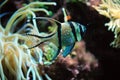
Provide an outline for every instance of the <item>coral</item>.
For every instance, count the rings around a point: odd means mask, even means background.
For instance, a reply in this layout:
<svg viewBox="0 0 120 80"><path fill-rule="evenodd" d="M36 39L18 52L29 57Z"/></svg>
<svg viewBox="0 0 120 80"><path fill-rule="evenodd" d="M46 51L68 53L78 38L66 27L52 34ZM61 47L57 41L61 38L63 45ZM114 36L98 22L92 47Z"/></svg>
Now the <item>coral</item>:
<svg viewBox="0 0 120 80"><path fill-rule="evenodd" d="M30 3L19 9L11 16L6 25L5 28L2 25L2 23L0 23L0 79L3 80L32 80L42 80L42 74L43 72L41 68L43 64L42 59L43 53L41 49L42 48L37 47L32 49L28 49L30 45L34 44L32 43L37 43L37 39L36 41L35 37L29 37L32 39L28 39L27 35L23 35L26 33L22 33L26 30L28 26L30 29L29 33L39 34L38 28L37 27L36 22L37 21L33 20L33 24L29 23L26 23L22 28L15 32L14 32L16 28L15 28L18 23L23 20L27 18L29 22L29 19L36 17L35 11L36 12L44 12L48 15L49 15L49 11L43 8L39 8L45 5L54 5L57 3L51 2L32 2ZM0 5L0 8L8 1L6 0ZM46 78L50 79L47 75L47 74L43 73L46 75Z"/></svg>
<svg viewBox="0 0 120 80"><path fill-rule="evenodd" d="M100 14L105 16L109 18L110 20L110 22L105 24L105 26L108 26L108 30L112 30L110 31L114 32L115 36L115 38L113 42L110 44L113 45L115 47L120 47L120 33L119 35L120 31L120 1L118 0L101 0L101 4L98 5L100 6L93 6Z"/></svg>

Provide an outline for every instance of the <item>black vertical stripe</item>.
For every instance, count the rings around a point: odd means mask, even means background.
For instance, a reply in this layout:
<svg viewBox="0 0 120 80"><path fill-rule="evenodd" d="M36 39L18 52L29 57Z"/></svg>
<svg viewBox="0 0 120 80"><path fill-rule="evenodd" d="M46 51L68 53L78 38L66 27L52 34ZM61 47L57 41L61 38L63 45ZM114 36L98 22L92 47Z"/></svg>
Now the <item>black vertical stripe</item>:
<svg viewBox="0 0 120 80"><path fill-rule="evenodd" d="M63 47L62 46L62 44L61 41L62 43L61 38L61 24L58 24L58 36L59 48Z"/></svg>
<svg viewBox="0 0 120 80"><path fill-rule="evenodd" d="M58 33L57 31L58 37L57 35L58 39L58 50L56 54L52 59L52 61L58 56L62 47L61 34L61 24L58 24L58 30L57 28Z"/></svg>
<svg viewBox="0 0 120 80"><path fill-rule="evenodd" d="M80 34L83 39L83 36L82 25L78 23L79 28L80 30Z"/></svg>
<svg viewBox="0 0 120 80"><path fill-rule="evenodd" d="M76 32L75 29L75 27L72 22L69 22L70 26L72 30L72 32L74 36L76 41L77 41L77 36L75 32Z"/></svg>

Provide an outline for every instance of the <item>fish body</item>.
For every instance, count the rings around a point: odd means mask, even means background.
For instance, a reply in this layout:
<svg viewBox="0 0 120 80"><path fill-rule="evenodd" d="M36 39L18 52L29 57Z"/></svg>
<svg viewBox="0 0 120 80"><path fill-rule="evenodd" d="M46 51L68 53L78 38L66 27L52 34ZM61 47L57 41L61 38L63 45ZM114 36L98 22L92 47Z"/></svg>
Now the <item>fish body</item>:
<svg viewBox="0 0 120 80"><path fill-rule="evenodd" d="M58 48L57 52L55 53L52 59L52 60L56 59L56 58L59 54L62 48L63 53L62 51L62 56L65 57L71 52L74 47L75 43L78 41L82 40L82 38L86 30L86 27L79 23L71 21L69 22L66 21L66 22L61 23L57 24L57 28L55 33L51 35L44 37L38 35L30 34L28 35L40 38L44 38L45 39L44 42L49 41L50 42L54 43ZM41 44L44 43L42 42L38 44L32 47L32 48L36 47ZM49 18L43 18L46 19L51 19ZM52 18L51 20L53 20Z"/></svg>
<svg viewBox="0 0 120 80"><path fill-rule="evenodd" d="M63 46L69 46L75 42L75 38L73 34L72 30L68 22L64 23L62 23L61 26L61 39L62 43L61 41L62 45ZM59 37L59 36L58 35L58 37Z"/></svg>
<svg viewBox="0 0 120 80"><path fill-rule="evenodd" d="M86 31L86 27L78 23L74 22L63 22L65 23L61 23L61 24L58 28L56 36L53 38L55 40L50 40L55 42L56 45L57 43L58 49L58 50L54 57L53 56L53 60L57 57L60 52L61 49L63 49L62 55L64 56L62 57L66 57L72 50L73 49L76 42L81 40L83 36L85 31Z"/></svg>

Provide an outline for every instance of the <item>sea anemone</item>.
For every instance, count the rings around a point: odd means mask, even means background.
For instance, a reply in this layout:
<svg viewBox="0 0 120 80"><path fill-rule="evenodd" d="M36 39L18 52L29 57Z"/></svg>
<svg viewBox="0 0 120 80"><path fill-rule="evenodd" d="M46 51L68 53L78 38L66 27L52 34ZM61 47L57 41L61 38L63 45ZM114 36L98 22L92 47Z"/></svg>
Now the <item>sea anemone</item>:
<svg viewBox="0 0 120 80"><path fill-rule="evenodd" d="M43 8L40 7L43 7L45 5L54 5L57 3L51 2L32 2L19 9L11 16L6 25L4 29L0 20L0 80L35 80L42 80L42 76L41 76L43 72L41 69L42 65L43 65L42 58L43 53L41 49L42 48L37 47L32 49L28 49L30 48L28 47L34 43L37 43L38 40L33 37L30 36L31 39L28 39L27 35L24 35L23 31L29 26L31 29L30 33L39 34L38 28L35 20L31 20L33 21L33 25L32 23L26 23L22 28L15 32L16 26L19 22L27 18L27 19L31 19L36 17L35 11L36 12L40 12L40 11L44 12L48 15L49 15L49 11ZM0 5L0 8L8 1L6 0ZM46 75L45 73L46 78L51 79Z"/></svg>
<svg viewBox="0 0 120 80"><path fill-rule="evenodd" d="M115 38L113 42L110 44L113 45L115 47L120 47L120 1L118 0L101 0L101 4L98 5L100 6L93 6L100 14L105 16L109 18L110 20L110 22L105 24L105 26L108 26L108 30L112 30L110 31L114 32L115 36Z"/></svg>

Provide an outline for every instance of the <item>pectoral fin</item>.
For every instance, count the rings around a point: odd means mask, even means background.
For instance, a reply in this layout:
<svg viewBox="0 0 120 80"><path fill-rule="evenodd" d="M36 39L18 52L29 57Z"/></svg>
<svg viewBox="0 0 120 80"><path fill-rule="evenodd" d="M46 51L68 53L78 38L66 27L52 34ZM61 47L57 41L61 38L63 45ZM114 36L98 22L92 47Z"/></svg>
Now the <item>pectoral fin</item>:
<svg viewBox="0 0 120 80"><path fill-rule="evenodd" d="M61 49L62 48L58 48L58 52L57 50L56 55L55 53L51 61L55 60L59 54Z"/></svg>
<svg viewBox="0 0 120 80"><path fill-rule="evenodd" d="M74 47L75 43L72 44L72 45L65 47L65 48L62 54L63 56L64 57L65 57L71 52Z"/></svg>

